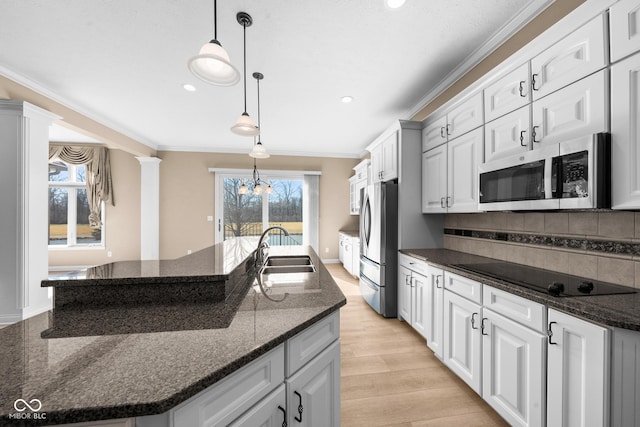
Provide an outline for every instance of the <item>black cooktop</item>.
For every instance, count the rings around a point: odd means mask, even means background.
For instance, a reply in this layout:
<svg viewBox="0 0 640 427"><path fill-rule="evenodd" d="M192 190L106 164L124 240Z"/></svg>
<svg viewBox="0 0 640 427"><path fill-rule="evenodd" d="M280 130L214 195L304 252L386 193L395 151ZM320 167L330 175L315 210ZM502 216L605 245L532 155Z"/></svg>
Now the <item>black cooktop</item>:
<svg viewBox="0 0 640 427"><path fill-rule="evenodd" d="M624 294L637 293L634 289L624 286L584 278L542 269L505 262L497 262L493 263L465 264L452 265L460 269L481 274L555 296L578 296Z"/></svg>

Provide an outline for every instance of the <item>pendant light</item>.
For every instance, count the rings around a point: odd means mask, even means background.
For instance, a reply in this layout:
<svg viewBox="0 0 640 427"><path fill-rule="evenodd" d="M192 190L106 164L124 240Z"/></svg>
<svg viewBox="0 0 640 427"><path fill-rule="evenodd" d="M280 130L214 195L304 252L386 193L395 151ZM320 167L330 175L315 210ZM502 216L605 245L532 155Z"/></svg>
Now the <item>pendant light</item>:
<svg viewBox="0 0 640 427"><path fill-rule="evenodd" d="M221 86L230 86L234 85L239 81L240 77L238 70L230 63L230 59L228 54L217 39L217 0L214 0L214 38L209 42L204 44L197 55L191 58L188 63L189 69L195 76L204 81L211 84Z"/></svg>
<svg viewBox="0 0 640 427"><path fill-rule="evenodd" d="M260 195L263 193L271 194L274 191L271 184L261 179L259 173L257 169L256 159L254 157L254 165L251 184L253 190L250 190L248 185L243 182L238 190L238 194L245 195L251 191L253 195Z"/></svg>
<svg viewBox="0 0 640 427"><path fill-rule="evenodd" d="M239 12L237 15L237 20L243 27L244 49L243 51L244 55L243 75L244 87L244 111L235 124L231 129L232 132L242 136L257 136L260 131L258 127L256 127L253 121L247 112L246 91L246 27L251 26L252 22L252 19L250 15L244 12Z"/></svg>
<svg viewBox="0 0 640 427"><path fill-rule="evenodd" d="M254 136L254 143L253 148L249 155L254 158L269 158L270 154L266 150L261 141L261 132L257 138L257 143ZM264 77L263 73L255 72L251 75L257 80L257 104L258 106L257 111L258 127L261 131L260 108L260 94L259 83Z"/></svg>

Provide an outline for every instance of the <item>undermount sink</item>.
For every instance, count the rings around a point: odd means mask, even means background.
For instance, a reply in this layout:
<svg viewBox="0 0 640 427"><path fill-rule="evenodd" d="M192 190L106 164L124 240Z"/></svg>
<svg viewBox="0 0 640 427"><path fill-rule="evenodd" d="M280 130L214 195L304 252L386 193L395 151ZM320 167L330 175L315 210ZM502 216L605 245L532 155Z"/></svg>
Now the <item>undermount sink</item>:
<svg viewBox="0 0 640 427"><path fill-rule="evenodd" d="M263 274L275 274L298 273L310 273L315 272L315 267L312 265L280 265L278 266L268 266L263 268L261 272Z"/></svg>
<svg viewBox="0 0 640 427"><path fill-rule="evenodd" d="M309 256L272 256L267 259L265 266L272 266L276 267L285 266L313 266L313 265Z"/></svg>

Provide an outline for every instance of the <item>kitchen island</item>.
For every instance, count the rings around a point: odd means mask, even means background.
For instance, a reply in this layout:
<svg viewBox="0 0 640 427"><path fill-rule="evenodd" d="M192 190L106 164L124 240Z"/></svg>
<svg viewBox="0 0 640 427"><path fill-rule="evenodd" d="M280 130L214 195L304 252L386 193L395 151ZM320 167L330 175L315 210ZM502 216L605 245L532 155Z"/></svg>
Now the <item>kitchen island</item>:
<svg viewBox="0 0 640 427"><path fill-rule="evenodd" d="M81 274L42 283L46 286L77 288L63 307L0 329L0 425L43 425L150 416L164 413L220 382L329 317L337 317L337 311L347 301L315 252L309 247L271 247L270 255L308 255L316 271L294 276L295 280L285 286L274 283L258 283L255 279L254 240L238 239L219 244L174 261L142 261L102 266ZM89 294L93 286L113 286L109 291L113 297L130 286L170 285L176 283L190 283L189 292L223 284L226 288L222 295L194 302L191 293L185 301L175 298L185 294L179 290L168 300L158 304L148 301L143 305L127 300L118 302L105 300L102 308L97 298L74 300L72 295L83 295L82 288ZM41 405L38 411L25 410L20 398L28 403L37 398ZM47 419L35 419L38 414Z"/></svg>

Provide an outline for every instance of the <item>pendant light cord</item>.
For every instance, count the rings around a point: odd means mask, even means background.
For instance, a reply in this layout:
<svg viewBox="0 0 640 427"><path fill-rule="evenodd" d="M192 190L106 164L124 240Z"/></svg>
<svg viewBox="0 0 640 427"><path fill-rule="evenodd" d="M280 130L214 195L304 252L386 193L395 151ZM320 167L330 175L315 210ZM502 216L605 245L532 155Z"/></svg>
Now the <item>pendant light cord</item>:
<svg viewBox="0 0 640 427"><path fill-rule="evenodd" d="M260 114L260 92L259 85L260 79L258 78L256 78L257 82L257 96L258 106L257 111L258 127L261 131ZM261 137L259 133L258 136L258 142L261 142Z"/></svg>
<svg viewBox="0 0 640 427"><path fill-rule="evenodd" d="M214 0L214 40L217 40L217 0Z"/></svg>
<svg viewBox="0 0 640 427"><path fill-rule="evenodd" d="M243 47L244 61L243 68L244 74L243 78L244 82L244 113L247 114L247 107L246 90L247 92L246 85L246 22L243 22L243 27L244 49Z"/></svg>

